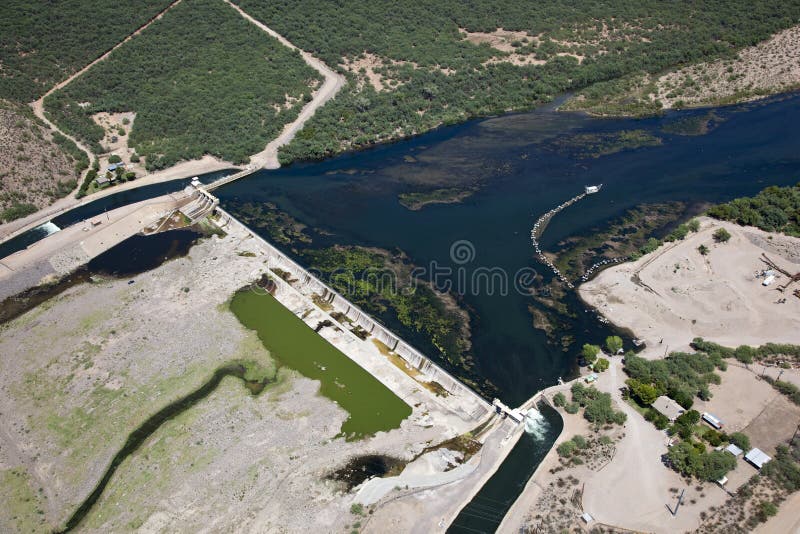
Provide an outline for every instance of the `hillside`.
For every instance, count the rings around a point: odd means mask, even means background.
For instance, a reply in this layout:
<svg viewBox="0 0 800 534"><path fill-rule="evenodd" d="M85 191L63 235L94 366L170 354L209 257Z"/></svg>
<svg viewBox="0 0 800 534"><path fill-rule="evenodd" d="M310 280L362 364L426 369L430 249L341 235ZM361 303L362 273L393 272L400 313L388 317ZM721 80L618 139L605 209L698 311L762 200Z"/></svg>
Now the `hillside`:
<svg viewBox="0 0 800 534"><path fill-rule="evenodd" d="M77 176L88 164L86 157L73 143L62 136L53 133L35 117L27 106L0 99L0 147L6 147L0 153L0 222L7 222L24 216L50 204L55 200L68 194L75 188Z"/></svg>
<svg viewBox="0 0 800 534"><path fill-rule="evenodd" d="M463 3L452 0L424 4L407 0L362 3L351 0L322 4L309 0L290 1L237 0L241 7L297 44L347 74L352 83L337 99L319 112L298 138L281 152L282 161L324 157L345 150L424 132L440 125L512 110L530 109L566 91L635 73L659 73L676 66L734 55L737 50L756 43L789 26L800 16L800 2L726 2L710 1L666 3L653 0L573 3L565 0L533 4L519 0L493 0Z"/></svg>
<svg viewBox="0 0 800 534"><path fill-rule="evenodd" d="M698 63L655 75L643 74L633 75L621 80L598 84L581 92L562 108L568 110L583 110L602 115L645 115L659 112L664 109L703 106L725 105L794 89L800 87L800 26L793 26L774 35L768 39L743 49L734 56Z"/></svg>

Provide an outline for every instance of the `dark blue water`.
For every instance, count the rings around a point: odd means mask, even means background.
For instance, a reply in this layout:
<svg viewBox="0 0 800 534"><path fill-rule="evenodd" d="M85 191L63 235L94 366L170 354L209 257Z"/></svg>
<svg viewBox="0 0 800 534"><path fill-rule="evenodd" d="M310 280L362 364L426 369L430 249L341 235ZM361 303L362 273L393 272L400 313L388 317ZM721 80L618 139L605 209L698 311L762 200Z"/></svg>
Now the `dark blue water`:
<svg viewBox="0 0 800 534"><path fill-rule="evenodd" d="M535 470L561 432L564 424L556 411L544 404L539 406L543 419L540 427L532 434L524 433L518 442L492 477L486 482L481 490L462 510L450 526L447 532L452 534L481 532L490 533L495 531L518 496L522 491Z"/></svg>
<svg viewBox="0 0 800 534"><path fill-rule="evenodd" d="M716 110L721 123L705 135L673 135L661 130L677 120L705 115L708 110L692 110L644 120L600 120L576 114L537 112L473 122L434 132L416 139L319 163L295 165L278 171L262 172L216 191L224 207L234 213L245 202L272 202L308 225L331 233L315 245L356 244L403 250L415 265L451 268L454 285L461 268L468 280L477 267L498 268L510 276L524 268L532 268L550 276L534 259L528 231L542 212L581 192L584 185L604 183L603 190L556 216L541 241L545 249L570 235L579 234L641 203L672 201L692 203L718 202L755 193L769 184L795 184L800 178L800 143L795 126L800 120L800 97L793 95L765 102ZM566 297L575 315L569 333L575 339L568 352L547 343L544 333L532 328L528 294L510 290L505 294L467 287L462 302L473 311L472 342L478 373L495 383L503 400L514 406L574 370L576 350L584 342L600 343L609 332L584 311L573 295ZM640 148L597 158L583 158L555 141L578 134L604 134L634 129L647 131L663 140L660 146ZM480 191L460 204L428 206L420 211L409 211L398 202L398 193L425 189L432 181L444 187L454 183L481 183ZM451 245L460 240L470 241L475 256L463 265L451 260ZM425 340L395 324L389 324L428 352Z"/></svg>
<svg viewBox="0 0 800 534"><path fill-rule="evenodd" d="M166 194L180 191L191 183L192 178L169 181L118 192L96 200L64 213L52 219L51 222L61 229L89 218L95 217L113 209ZM40 226L23 233L10 240L0 244L0 259L24 249L48 235L47 231ZM209 183L223 176L236 172L235 168L204 174L198 177L202 183Z"/></svg>

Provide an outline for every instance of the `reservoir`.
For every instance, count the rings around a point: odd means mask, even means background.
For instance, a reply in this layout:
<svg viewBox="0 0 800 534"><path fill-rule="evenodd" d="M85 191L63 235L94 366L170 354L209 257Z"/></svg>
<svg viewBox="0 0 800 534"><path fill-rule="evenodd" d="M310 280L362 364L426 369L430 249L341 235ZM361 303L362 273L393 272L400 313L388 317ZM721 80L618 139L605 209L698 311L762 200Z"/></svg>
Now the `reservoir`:
<svg viewBox="0 0 800 534"><path fill-rule="evenodd" d="M562 211L550 222L541 240L542 249L551 250L565 237L582 234L639 204L678 201L697 207L755 193L770 184L795 184L800 178L800 142L793 125L800 121L800 95L794 94L756 103L712 110L671 111L661 118L612 120L591 118L580 114L539 111L472 122L435 131L415 139L321 162L297 164L275 171L264 171L214 191L224 208L235 216L247 205L270 203L316 232L311 246L356 245L402 251L414 265L448 269L452 288L458 288L459 276L469 277L476 268L498 269L510 278L527 267L548 278L553 274L535 259L529 233L538 216L582 191L585 185L604 184L601 191ZM548 343L545 333L534 328L529 308L533 298L509 284L509 288L463 288L459 303L471 313L472 350L477 373L495 385L498 396L508 405L517 406L536 392L574 373L577 353L584 342L601 343L611 332L568 291L563 299L571 317L568 333L574 341L566 351L558 344ZM399 202L400 194L428 189L438 183L464 184L477 190L459 203L429 205L414 212ZM438 353L428 339L402 326L389 312L378 318L434 359ZM614 151L615 134L634 131L657 144ZM467 257L450 257L454 243L466 243ZM249 226L269 240L268 228L252 221ZM590 144L596 152L587 154Z"/></svg>
<svg viewBox="0 0 800 534"><path fill-rule="evenodd" d="M534 325L530 307L535 303L527 286L514 284L517 274L533 272L546 281L553 274L536 259L529 230L541 214L582 192L586 185L604 184L601 190L564 210L551 221L539 242L544 250L554 251L565 238L588 235L630 209L647 203L682 202L695 214L707 205L755 193L769 185L788 185L800 182L800 140L795 131L800 119L800 94L788 94L759 102L723 108L667 112L664 116L645 119L602 119L544 110L480 120L441 129L413 139L327 160L296 164L274 171L262 171L214 191L225 210L238 217L256 206L271 205L314 237L309 243L275 244L303 264L302 251L338 245L355 245L401 252L410 264L440 274L469 316L474 372L492 384L494 393L509 406L518 406L539 390L575 375L580 346L587 342L600 344L612 332L569 291L558 298L569 320L559 325L557 334L564 343L556 343ZM478 531L492 532L561 430L558 415L543 409L547 430L537 437L523 436L499 471L452 526L456 532L486 510L487 503L496 503L479 522ZM57 217L37 235L26 233L0 246L1 258L57 229L123 204L182 189L184 183L176 181L107 197ZM259 319L274 314L247 294L239 294L231 307L245 325L257 331L266 345L269 337ZM445 368L453 369L438 353L431 340L404 325L389 311L376 317ZM456 188L460 201L409 207L405 199L445 188ZM505 274L507 283L476 287L461 283L480 269ZM273 223L247 223L265 239L272 240ZM401 420L405 409L390 399L386 402L398 410L390 418ZM371 433L374 428L342 428L345 434ZM279 354L292 347L267 347ZM368 413L363 420L379 421Z"/></svg>

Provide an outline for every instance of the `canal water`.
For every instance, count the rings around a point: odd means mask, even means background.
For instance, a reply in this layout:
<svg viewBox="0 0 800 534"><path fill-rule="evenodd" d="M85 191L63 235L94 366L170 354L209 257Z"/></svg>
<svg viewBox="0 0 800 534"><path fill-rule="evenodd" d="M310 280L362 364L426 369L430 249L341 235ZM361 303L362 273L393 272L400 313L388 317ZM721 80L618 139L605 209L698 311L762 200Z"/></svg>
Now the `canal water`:
<svg viewBox="0 0 800 534"><path fill-rule="evenodd" d="M122 191L106 196L63 213L55 217L50 221L23 233L7 241L0 244L0 259L21 250L51 234L83 220L101 215L108 211L133 203L180 191L191 183L192 178L187 178L159 183ZM210 183L221 177L237 172L235 168L204 174L198 177L202 183Z"/></svg>

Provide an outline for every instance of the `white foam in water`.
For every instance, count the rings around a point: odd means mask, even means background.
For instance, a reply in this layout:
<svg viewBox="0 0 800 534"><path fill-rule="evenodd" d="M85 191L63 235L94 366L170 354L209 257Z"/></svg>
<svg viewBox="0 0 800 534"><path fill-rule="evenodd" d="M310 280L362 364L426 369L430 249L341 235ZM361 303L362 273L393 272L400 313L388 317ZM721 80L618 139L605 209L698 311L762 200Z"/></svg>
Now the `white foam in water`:
<svg viewBox="0 0 800 534"><path fill-rule="evenodd" d="M45 232L45 236L48 236L61 230L57 225L49 221L40 226L36 228Z"/></svg>
<svg viewBox="0 0 800 534"><path fill-rule="evenodd" d="M525 430L530 435L538 440L544 439L549 425L547 421L541 413L535 408L531 408L526 413L524 418Z"/></svg>

